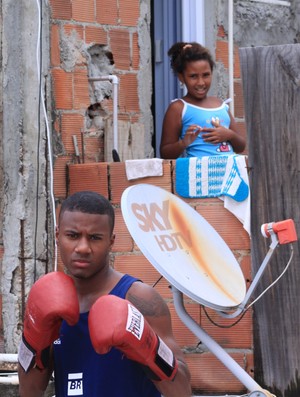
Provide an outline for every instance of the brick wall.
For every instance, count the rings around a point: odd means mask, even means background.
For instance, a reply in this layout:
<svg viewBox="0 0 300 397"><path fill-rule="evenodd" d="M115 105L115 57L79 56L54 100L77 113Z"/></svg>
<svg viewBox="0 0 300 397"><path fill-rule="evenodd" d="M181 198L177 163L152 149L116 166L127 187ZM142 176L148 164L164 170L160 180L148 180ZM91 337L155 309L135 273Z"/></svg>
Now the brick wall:
<svg viewBox="0 0 300 397"><path fill-rule="evenodd" d="M120 201L123 191L129 186L139 183L147 183L155 185L174 193L174 168L175 162L165 160L163 164L163 176L143 178L132 181L127 181L125 163L108 163L70 164L68 170L67 194L86 189L96 191L109 199L115 208L116 216L116 239L112 254L112 264L117 270L128 273L140 278L152 286L161 276L142 254L131 237L123 220L120 208ZM163 279L155 287L168 303L171 312L175 338L183 350L192 375L192 384L193 390L203 393L244 393L246 388L215 358L213 354L202 347L197 347L199 340L179 319L174 308L171 290L167 281ZM220 199L191 199L185 200L215 228L230 248L239 262L247 282L247 289L251 281L250 256L250 244L248 235L237 218L225 209ZM250 310L239 323L231 328L220 328L209 321L201 307L185 296L185 305L188 312L197 323L224 348L249 374L253 375L252 315ZM214 311L207 308L208 315L214 322L223 326L229 325L236 321L223 318ZM60 260L59 267L63 267Z"/></svg>
<svg viewBox="0 0 300 397"><path fill-rule="evenodd" d="M113 54L115 74L119 76L118 120L135 124L141 116L138 92L138 85L137 76L139 69L140 50L138 44L138 19L140 15L140 0L134 0L65 0L51 0L51 66L52 92L54 108L53 131L57 138L54 146L55 156L54 179L54 189L56 197L65 197L66 164L76 161L73 140L73 135L76 137L82 160L83 152L85 163L104 160L104 138L100 130L90 123L87 110L91 104L88 77L88 61L83 52L93 45L106 45ZM112 98L101 101L101 106L106 114L111 117L112 113ZM69 60L64 59L69 55Z"/></svg>

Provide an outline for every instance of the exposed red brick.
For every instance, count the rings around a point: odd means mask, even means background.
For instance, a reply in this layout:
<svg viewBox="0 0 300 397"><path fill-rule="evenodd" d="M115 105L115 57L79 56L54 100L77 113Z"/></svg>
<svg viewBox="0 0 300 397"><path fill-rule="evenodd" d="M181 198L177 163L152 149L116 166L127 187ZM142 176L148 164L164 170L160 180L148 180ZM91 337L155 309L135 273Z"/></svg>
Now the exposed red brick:
<svg viewBox="0 0 300 397"><path fill-rule="evenodd" d="M52 18L55 19L70 20L72 17L72 1L70 0L50 0L50 4L52 13Z"/></svg>
<svg viewBox="0 0 300 397"><path fill-rule="evenodd" d="M219 25L218 28L217 36L221 38L225 38L226 37L226 33L223 25Z"/></svg>
<svg viewBox="0 0 300 397"><path fill-rule="evenodd" d="M74 72L74 109L82 109L86 110L90 105L89 86L87 70L86 68L80 69L77 68Z"/></svg>
<svg viewBox="0 0 300 397"><path fill-rule="evenodd" d="M140 13L140 1L138 0L123 0L119 2L119 23L124 26L137 26L138 20Z"/></svg>
<svg viewBox="0 0 300 397"><path fill-rule="evenodd" d="M109 32L110 40L110 45L113 55L116 69L129 70L130 66L130 34L128 30L122 29L114 29Z"/></svg>
<svg viewBox="0 0 300 397"><path fill-rule="evenodd" d="M55 100L55 105L56 109L60 109L71 110L73 106L73 73L68 73L60 69L53 69L52 72L54 92L53 92Z"/></svg>
<svg viewBox="0 0 300 397"><path fill-rule="evenodd" d="M235 103L235 117L240 118L244 118L244 108L243 93L243 89L241 80L236 80L234 83Z"/></svg>
<svg viewBox="0 0 300 397"><path fill-rule="evenodd" d="M237 120L238 132L246 139L247 137L246 126L245 122L238 122ZM236 100L238 99L239 101L244 99L242 98L236 98Z"/></svg>
<svg viewBox="0 0 300 397"><path fill-rule="evenodd" d="M56 198L65 198L67 195L67 176L66 172L67 170L67 166L66 164L71 161L71 157L67 156L56 157L54 164L54 170L53 174L54 184L54 194Z"/></svg>
<svg viewBox="0 0 300 397"><path fill-rule="evenodd" d="M72 194L79 191L84 190L91 190L103 195L104 197L108 198L109 196L108 190L107 163L96 163L92 164L68 164L68 194Z"/></svg>
<svg viewBox="0 0 300 397"><path fill-rule="evenodd" d="M216 60L217 62L221 62L223 63L225 68L228 69L228 41L218 40L216 42Z"/></svg>
<svg viewBox="0 0 300 397"><path fill-rule="evenodd" d="M234 78L239 78L241 77L240 66L240 62L238 48L237 46L234 46L234 60L233 58L234 66Z"/></svg>
<svg viewBox="0 0 300 397"><path fill-rule="evenodd" d="M94 0L72 0L72 19L82 22L94 22L95 20L95 5Z"/></svg>
<svg viewBox="0 0 300 397"><path fill-rule="evenodd" d="M50 51L51 65L54 66L59 66L60 64L60 54L59 35L59 26L54 24L51 27L51 42Z"/></svg>
<svg viewBox="0 0 300 397"><path fill-rule="evenodd" d="M132 67L134 70L138 70L139 68L140 58L140 54L138 40L138 35L137 33L133 33L132 38Z"/></svg>
<svg viewBox="0 0 300 397"><path fill-rule="evenodd" d="M197 354L185 354L185 360L186 360L191 373L191 385L194 390L198 392L197 394L209 394L213 393L220 394L243 394L247 391L238 379L210 352L204 352ZM253 353L231 353L230 356L247 372L252 375L253 367Z"/></svg>
<svg viewBox="0 0 300 397"><path fill-rule="evenodd" d="M139 107L139 103L137 75L135 74L120 75L120 87L119 104L120 112L139 112L140 108Z"/></svg>
<svg viewBox="0 0 300 397"><path fill-rule="evenodd" d="M61 133L65 151L69 154L74 154L75 152L74 144L73 139L73 135L77 136L76 137L79 150L82 146L82 136L81 131L83 131L83 125L84 119L82 115L77 113L66 113L62 115L62 128Z"/></svg>
<svg viewBox="0 0 300 397"><path fill-rule="evenodd" d="M116 0L96 0L96 21L101 24L108 25L116 25L118 22L118 1Z"/></svg>
<svg viewBox="0 0 300 397"><path fill-rule="evenodd" d="M102 27L96 26L86 26L85 31L85 42L88 44L98 44L107 45L107 33Z"/></svg>

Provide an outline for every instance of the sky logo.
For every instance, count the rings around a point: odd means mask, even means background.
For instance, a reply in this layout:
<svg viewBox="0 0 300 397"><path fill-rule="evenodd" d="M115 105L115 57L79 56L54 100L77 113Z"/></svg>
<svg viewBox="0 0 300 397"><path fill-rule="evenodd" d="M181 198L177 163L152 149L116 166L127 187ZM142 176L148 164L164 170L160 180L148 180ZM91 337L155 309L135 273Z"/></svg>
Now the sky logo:
<svg viewBox="0 0 300 397"><path fill-rule="evenodd" d="M72 373L68 374L68 396L78 396L83 395L83 373Z"/></svg>

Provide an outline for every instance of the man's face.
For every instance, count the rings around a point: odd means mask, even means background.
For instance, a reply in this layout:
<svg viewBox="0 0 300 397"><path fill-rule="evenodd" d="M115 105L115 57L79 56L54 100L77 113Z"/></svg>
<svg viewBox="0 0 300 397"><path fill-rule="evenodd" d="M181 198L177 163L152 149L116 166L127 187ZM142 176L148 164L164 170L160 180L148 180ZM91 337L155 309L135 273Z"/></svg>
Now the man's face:
<svg viewBox="0 0 300 397"><path fill-rule="evenodd" d="M103 269L109 266L109 253L114 242L114 236L112 233L108 215L90 214L79 212L65 211L60 218L59 225L56 232L56 238L60 253L61 259L71 275L77 278L86 279L92 277Z"/></svg>

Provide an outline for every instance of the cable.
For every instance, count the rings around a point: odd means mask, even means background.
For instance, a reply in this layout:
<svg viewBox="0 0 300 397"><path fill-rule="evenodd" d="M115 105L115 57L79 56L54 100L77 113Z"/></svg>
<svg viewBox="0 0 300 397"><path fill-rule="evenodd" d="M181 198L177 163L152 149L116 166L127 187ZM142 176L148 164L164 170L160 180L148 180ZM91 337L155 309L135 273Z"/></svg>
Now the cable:
<svg viewBox="0 0 300 397"><path fill-rule="evenodd" d="M51 205L53 221L53 229L55 233L56 227L56 222L55 201L53 183L53 169L52 150L50 130L48 121L47 112L45 104L44 93L42 82L42 46L41 33L42 11L42 4L43 0L41 0L41 7L40 4L40 0L36 0L38 11L39 18L38 19L38 35L36 51L37 70L39 86L39 115L40 113L40 104L42 107L46 128L49 164L50 184L50 193ZM55 238L54 241L54 270L57 271L57 246ZM37 202L38 200L39 175L39 173L37 179ZM39 169L39 140L38 143L38 150L37 154L38 158L37 165L38 163L38 171ZM35 235L37 235L37 217L36 220L36 226ZM40 134L40 122L39 124L39 136ZM35 253L35 262L36 260L36 251Z"/></svg>
<svg viewBox="0 0 300 397"><path fill-rule="evenodd" d="M163 277L164 276L160 276L154 283L152 286L154 288L160 281Z"/></svg>
<svg viewBox="0 0 300 397"><path fill-rule="evenodd" d="M247 310L263 296L270 288L274 286L285 273L290 265L291 262L293 257L294 250L292 245L290 245L291 252L290 257L287 264L284 269L282 273L259 295L256 299L249 304L246 310Z"/></svg>
<svg viewBox="0 0 300 397"><path fill-rule="evenodd" d="M236 321L228 325L222 325L217 323L213 320L212 320L207 311L205 307L206 306L202 306L204 312L208 320L214 325L220 328L230 328L234 326L240 322L246 313L246 311L250 308L248 307L247 307Z"/></svg>

